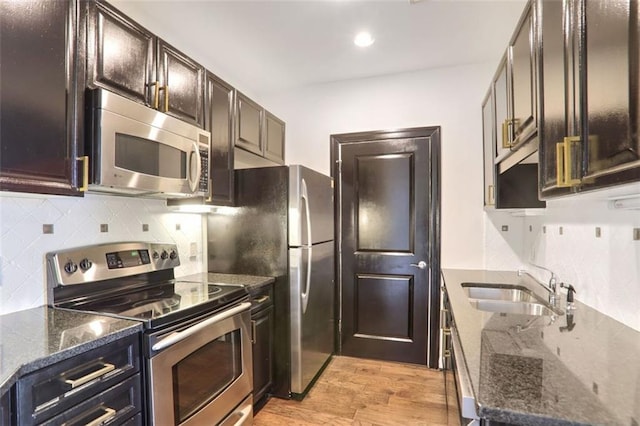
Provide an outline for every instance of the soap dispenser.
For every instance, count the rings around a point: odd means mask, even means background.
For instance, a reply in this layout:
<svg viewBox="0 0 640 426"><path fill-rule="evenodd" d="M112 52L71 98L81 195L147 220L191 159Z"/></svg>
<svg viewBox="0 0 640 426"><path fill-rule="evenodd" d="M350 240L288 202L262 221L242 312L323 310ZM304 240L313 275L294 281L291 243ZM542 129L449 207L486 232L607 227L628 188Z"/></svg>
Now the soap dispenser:
<svg viewBox="0 0 640 426"><path fill-rule="evenodd" d="M567 310L575 309L574 296L576 292L575 288L570 284L561 283L560 286L567 289L566 306Z"/></svg>

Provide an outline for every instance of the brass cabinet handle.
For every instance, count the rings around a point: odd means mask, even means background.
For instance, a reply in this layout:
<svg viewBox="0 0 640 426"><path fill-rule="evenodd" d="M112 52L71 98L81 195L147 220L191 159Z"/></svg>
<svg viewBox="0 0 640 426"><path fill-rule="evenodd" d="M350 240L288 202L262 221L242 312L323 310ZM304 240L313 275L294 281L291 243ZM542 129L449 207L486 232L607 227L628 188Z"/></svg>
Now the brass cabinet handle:
<svg viewBox="0 0 640 426"><path fill-rule="evenodd" d="M510 121L511 120L507 119L502 123L502 148L509 149L511 146L509 139L509 125Z"/></svg>
<svg viewBox="0 0 640 426"><path fill-rule="evenodd" d="M212 202L213 200L213 181L210 177L208 180L208 195L206 201L208 202Z"/></svg>
<svg viewBox="0 0 640 426"><path fill-rule="evenodd" d="M574 187L581 183L581 179L577 178L573 178L573 155L572 157L573 146L577 145L581 143L581 138L578 136L573 136L569 137L565 137L563 141L556 144L557 184L558 187Z"/></svg>
<svg viewBox="0 0 640 426"><path fill-rule="evenodd" d="M169 88L167 84L165 87L164 85L164 112L168 112L169 110Z"/></svg>
<svg viewBox="0 0 640 426"><path fill-rule="evenodd" d="M160 89L158 80L149 84L150 86L154 86L154 95L153 108L157 110L159 107L159 93Z"/></svg>
<svg viewBox="0 0 640 426"><path fill-rule="evenodd" d="M74 389L111 371L115 370L115 365L107 363L102 363L102 367L75 380L71 379L64 380L64 382L70 385L72 389Z"/></svg>
<svg viewBox="0 0 640 426"><path fill-rule="evenodd" d="M564 155L565 153L564 142L556 143L556 182L558 187L567 187L565 180L565 162Z"/></svg>
<svg viewBox="0 0 640 426"><path fill-rule="evenodd" d="M488 200L487 200L489 205L494 205L495 203L495 186L493 185L488 185Z"/></svg>
<svg viewBox="0 0 640 426"><path fill-rule="evenodd" d="M89 178L89 156L83 156L77 158L77 161L82 161L83 165L83 170L82 185L77 189L81 192L85 192L88 190Z"/></svg>

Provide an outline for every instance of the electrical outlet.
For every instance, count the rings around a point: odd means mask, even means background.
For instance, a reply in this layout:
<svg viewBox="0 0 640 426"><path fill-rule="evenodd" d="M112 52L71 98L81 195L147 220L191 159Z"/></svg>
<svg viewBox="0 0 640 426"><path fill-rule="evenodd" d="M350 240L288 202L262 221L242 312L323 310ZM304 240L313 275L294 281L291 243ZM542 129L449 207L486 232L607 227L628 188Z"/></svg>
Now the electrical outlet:
<svg viewBox="0 0 640 426"><path fill-rule="evenodd" d="M503 225L502 224L501 229L503 232L507 232L509 229L508 225Z"/></svg>
<svg viewBox="0 0 640 426"><path fill-rule="evenodd" d="M144 232L148 232L149 230L149 225L147 224L142 224L142 231Z"/></svg>
<svg viewBox="0 0 640 426"><path fill-rule="evenodd" d="M108 228L108 224L100 224L100 232L105 233L107 233L109 229Z"/></svg>
<svg viewBox="0 0 640 426"><path fill-rule="evenodd" d="M601 234L601 229L600 227L596 227L595 230L595 234L596 238L601 238L602 232Z"/></svg>
<svg viewBox="0 0 640 426"><path fill-rule="evenodd" d="M640 228L634 228L633 231L633 239L637 241L638 240L640 240Z"/></svg>
<svg viewBox="0 0 640 426"><path fill-rule="evenodd" d="M196 257L198 252L197 242L191 242L190 245L189 252L189 256L192 257Z"/></svg>
<svg viewBox="0 0 640 426"><path fill-rule="evenodd" d="M559 235L563 235L563 228L561 225L559 228Z"/></svg>
<svg viewBox="0 0 640 426"><path fill-rule="evenodd" d="M181 229L181 224L177 223L176 222L175 229L176 231L180 231Z"/></svg>
<svg viewBox="0 0 640 426"><path fill-rule="evenodd" d="M43 234L53 234L54 232L54 225L52 224L43 224Z"/></svg>

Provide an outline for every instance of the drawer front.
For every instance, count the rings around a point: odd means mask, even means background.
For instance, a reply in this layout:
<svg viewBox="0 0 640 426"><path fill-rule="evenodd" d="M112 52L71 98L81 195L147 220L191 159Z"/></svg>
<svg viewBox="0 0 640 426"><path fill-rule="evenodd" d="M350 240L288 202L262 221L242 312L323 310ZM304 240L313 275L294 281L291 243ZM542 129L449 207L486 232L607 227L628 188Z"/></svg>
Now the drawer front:
<svg viewBox="0 0 640 426"><path fill-rule="evenodd" d="M55 416L66 410L76 406L82 401L114 385L124 379L140 371L140 350L139 335L134 335L100 347L47 367L25 376L20 379L17 384L17 400L22 401L18 405L17 412L19 423L26 425L37 424Z"/></svg>
<svg viewBox="0 0 640 426"><path fill-rule="evenodd" d="M135 424L136 423L128 423L132 417L140 413L142 408L141 387L140 373L135 375L101 393L88 399L42 424L42 426L51 426L63 424L67 426L101 425L106 422L110 425Z"/></svg>

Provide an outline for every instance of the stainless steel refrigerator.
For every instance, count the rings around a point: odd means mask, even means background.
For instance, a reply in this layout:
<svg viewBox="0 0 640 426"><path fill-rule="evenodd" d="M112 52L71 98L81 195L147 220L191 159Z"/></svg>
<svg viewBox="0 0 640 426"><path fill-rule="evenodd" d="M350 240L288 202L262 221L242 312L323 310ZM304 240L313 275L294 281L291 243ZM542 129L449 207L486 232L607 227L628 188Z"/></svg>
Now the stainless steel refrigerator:
<svg viewBox="0 0 640 426"><path fill-rule="evenodd" d="M208 216L208 271L213 272L250 274L275 277L274 294L275 323L274 343L275 355L273 395L284 397L303 395L326 364L334 350L335 308L333 183L331 178L303 166L281 166L253 169L236 170L235 183L236 207L223 209Z"/></svg>

